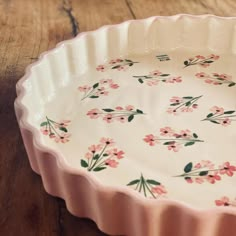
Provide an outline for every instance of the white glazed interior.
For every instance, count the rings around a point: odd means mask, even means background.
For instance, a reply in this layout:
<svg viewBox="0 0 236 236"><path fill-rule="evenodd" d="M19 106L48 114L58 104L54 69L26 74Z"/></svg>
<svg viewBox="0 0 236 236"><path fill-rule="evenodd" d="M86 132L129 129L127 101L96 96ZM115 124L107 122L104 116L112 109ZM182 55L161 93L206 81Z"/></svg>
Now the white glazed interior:
<svg viewBox="0 0 236 236"><path fill-rule="evenodd" d="M215 191L215 185L206 184L198 185L189 185L181 179L170 178L174 175L181 174L182 169L176 169L176 166L184 167L189 156L194 153L196 160L209 159L210 154L214 156L214 161L220 164L226 157L231 163L235 162L234 140L236 133L232 131L236 127L234 122L227 131L227 137L230 138L230 143L225 144L223 137L218 139L212 135L206 126L201 126L200 136L214 139L212 145L219 147L214 152L212 148L210 153L198 144L184 152L180 152L174 157L167 151L162 148L161 154L167 162L161 159L155 160L157 152L161 148L155 147L149 149L150 158L142 155L142 147L150 148L145 144L141 141L130 142L131 134L135 137L139 133L152 133L165 126L172 124L185 128L187 120L174 117L169 119L163 118L161 126L155 124L155 119L149 120L146 126L137 128L137 122L145 122L145 116L135 119L132 123L121 126L110 124L108 125L101 121L87 120L86 112L90 109L98 106L102 108L114 105L126 105L135 103L138 107L144 104L149 113L155 118L160 117L160 110L152 110L156 105L160 107L165 106L164 102L172 96L172 88L168 87L168 93L165 94L166 85L159 85L155 87L143 87L139 91L141 97L127 95L134 94L136 89L128 84L126 78L130 79L133 74L144 74L155 69L174 74L180 74L187 79L203 69L196 67L190 67L182 72L183 62L186 58L197 55L207 55L213 53L224 57L224 62L212 64L208 72L221 71L228 74L234 75L236 69L234 65L236 44L234 39L235 35L235 19L224 19L207 16L202 19L188 16L177 16L172 18L152 18L142 21L132 21L113 27L106 27L94 32L79 37L71 41L66 42L54 52L47 54L41 62L32 68L30 78L24 81L22 85L27 92L22 99L22 103L28 111L26 121L37 129L41 144L49 147L63 156L67 164L76 168L80 168L80 161L89 146L98 143L100 137L110 137L113 132L121 134L116 139L120 149L125 150L126 157L120 161L119 167L92 174L96 175L104 185L123 186L140 175L140 172L152 179L160 180L168 189L168 198L182 201L201 208L214 206L212 195L217 199L225 195L231 198L236 198L236 191L233 184L236 177L217 183L218 187ZM94 84L98 79L115 78L123 88L123 96L115 97L118 92L114 91L114 99L108 103L106 99L81 103L81 96L78 91L78 87L85 84ZM52 117L56 120L68 119L72 121L69 129L72 134L70 142L65 145L58 144L40 134L39 126L46 115ZM184 91L190 94L194 94L197 89L202 90L204 94L209 93L207 101L215 105L219 105L229 107L229 109L236 109L236 105L233 101L235 97L235 88L227 89L221 87L211 88L197 80L193 87L181 87L179 95ZM136 64L125 72L109 71L102 73L95 70L97 66L115 58L127 58L137 61L142 61L144 65ZM160 54L168 54L171 60L167 62L154 61L150 59ZM203 104L203 111L197 116L205 118L208 106ZM217 126L212 126L212 131L224 134L224 130ZM220 95L217 103L211 96L215 91ZM152 100L147 97L143 101L143 95L151 93ZM172 165L166 168L167 164L171 159ZM193 121L190 126L194 129L196 125ZM198 159L198 152L205 157ZM124 134L129 128L128 135ZM177 87L173 86L174 93ZM146 132L147 126L150 132ZM129 148L125 147L128 142ZM158 101L153 104L153 100Z"/></svg>

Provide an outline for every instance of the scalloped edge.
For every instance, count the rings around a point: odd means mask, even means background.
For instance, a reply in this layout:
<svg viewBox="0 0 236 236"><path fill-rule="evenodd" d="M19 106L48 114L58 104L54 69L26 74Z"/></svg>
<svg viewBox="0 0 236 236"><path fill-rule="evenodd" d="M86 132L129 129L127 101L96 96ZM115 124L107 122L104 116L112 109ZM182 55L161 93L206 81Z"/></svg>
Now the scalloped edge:
<svg viewBox="0 0 236 236"><path fill-rule="evenodd" d="M38 131L26 121L29 113L26 107L22 104L22 100L26 92L25 88L22 86L23 82L30 78L32 69L44 60L45 56L54 52L60 48L76 39L94 32L100 31L101 29L115 27L137 21L135 22L150 20L155 21L156 19L165 18L178 19L182 17L187 17L200 19L210 17L220 19L236 19L236 17L222 17L211 15L200 15L200 16L184 14L171 16L160 16L139 20L132 20L126 21L120 24L104 26L94 31L90 31L78 34L75 38L61 42L53 49L41 54L38 61L28 66L25 74L18 82L16 86L17 96L14 104L16 114L23 140L32 169L42 177L42 181L46 192L51 195L59 197L65 200L68 210L73 215L92 219L102 231L112 235L145 236L159 235L164 236L172 235L179 236L187 236L191 233L194 236L206 236L235 235L236 210L231 207L214 208L206 209L199 209L179 201L169 200L157 200L147 199L138 193L126 187L113 187L102 184L96 177L81 169L76 169L68 165L65 160L60 154L44 145L40 142Z"/></svg>

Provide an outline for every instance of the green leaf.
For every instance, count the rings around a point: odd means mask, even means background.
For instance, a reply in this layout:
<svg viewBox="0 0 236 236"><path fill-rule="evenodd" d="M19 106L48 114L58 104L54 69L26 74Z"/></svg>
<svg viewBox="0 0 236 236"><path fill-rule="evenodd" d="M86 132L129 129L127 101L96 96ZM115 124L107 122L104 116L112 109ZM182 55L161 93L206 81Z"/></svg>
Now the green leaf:
<svg viewBox="0 0 236 236"><path fill-rule="evenodd" d="M128 122L130 122L134 119L134 115L130 115L128 118Z"/></svg>
<svg viewBox="0 0 236 236"><path fill-rule="evenodd" d="M190 106L191 105L191 101L189 101L185 103L185 106Z"/></svg>
<svg viewBox="0 0 236 236"><path fill-rule="evenodd" d="M195 144L196 143L192 141L190 142L185 143L184 147L185 146L190 146Z"/></svg>
<svg viewBox="0 0 236 236"><path fill-rule="evenodd" d="M196 138L198 138L198 135L195 133L193 133L193 137Z"/></svg>
<svg viewBox="0 0 236 236"><path fill-rule="evenodd" d="M220 124L220 123L214 120L208 120L211 122L216 124Z"/></svg>
<svg viewBox="0 0 236 236"><path fill-rule="evenodd" d="M127 62L132 62L132 60L126 59L124 60Z"/></svg>
<svg viewBox="0 0 236 236"><path fill-rule="evenodd" d="M41 126L45 126L48 125L48 122L43 122L39 125Z"/></svg>
<svg viewBox="0 0 236 236"><path fill-rule="evenodd" d="M143 114L143 111L138 109L136 109L136 112L142 114Z"/></svg>
<svg viewBox="0 0 236 236"><path fill-rule="evenodd" d="M171 74L162 74L159 76L169 76Z"/></svg>
<svg viewBox="0 0 236 236"><path fill-rule="evenodd" d="M133 63L130 63L129 66L133 66Z"/></svg>
<svg viewBox="0 0 236 236"><path fill-rule="evenodd" d="M205 61L204 63L213 63L215 61L207 60L209 61Z"/></svg>
<svg viewBox="0 0 236 236"><path fill-rule="evenodd" d="M105 157L110 155L106 153L105 153L102 155Z"/></svg>
<svg viewBox="0 0 236 236"><path fill-rule="evenodd" d="M209 113L207 116L207 118L209 118L213 116L214 114L213 113Z"/></svg>
<svg viewBox="0 0 236 236"><path fill-rule="evenodd" d="M143 80L140 78L137 80L141 83L143 83Z"/></svg>
<svg viewBox="0 0 236 236"><path fill-rule="evenodd" d="M88 168L88 164L85 160L81 159L81 163L80 163L82 167L86 168L87 166Z"/></svg>
<svg viewBox="0 0 236 236"><path fill-rule="evenodd" d="M170 104L170 106L176 106L180 104L181 103L174 103Z"/></svg>
<svg viewBox="0 0 236 236"><path fill-rule="evenodd" d="M234 83L231 83L227 86L230 87L231 87L235 85L236 83L232 82Z"/></svg>
<svg viewBox="0 0 236 236"><path fill-rule="evenodd" d="M160 183L154 180L149 179L145 181L148 183L154 185L160 185Z"/></svg>
<svg viewBox="0 0 236 236"><path fill-rule="evenodd" d="M107 108L108 109L102 109L103 111L108 112L113 112L115 110L111 109Z"/></svg>
<svg viewBox="0 0 236 236"><path fill-rule="evenodd" d="M90 98L98 98L100 96L96 96L92 95L94 96L90 96Z"/></svg>
<svg viewBox="0 0 236 236"><path fill-rule="evenodd" d="M192 162L188 163L184 168L184 172L187 173L191 172L193 166Z"/></svg>
<svg viewBox="0 0 236 236"><path fill-rule="evenodd" d="M92 170L96 172L101 171L107 168L108 167L97 167Z"/></svg>
<svg viewBox="0 0 236 236"><path fill-rule="evenodd" d="M163 145L170 145L175 143L175 141L167 141L169 142L164 142Z"/></svg>
<svg viewBox="0 0 236 236"><path fill-rule="evenodd" d="M68 130L64 127L59 127L59 131L60 130L64 132L68 132Z"/></svg>
<svg viewBox="0 0 236 236"><path fill-rule="evenodd" d="M182 98L184 99L192 99L194 97L188 96L184 97Z"/></svg>
<svg viewBox="0 0 236 236"><path fill-rule="evenodd" d="M199 176L206 176L208 173L208 171L201 171L199 174Z"/></svg>
<svg viewBox="0 0 236 236"><path fill-rule="evenodd" d="M188 66L189 64L189 62L188 61L184 61L184 65Z"/></svg>
<svg viewBox="0 0 236 236"><path fill-rule="evenodd" d="M230 110L232 111L227 111L223 113L225 114L232 114L236 111Z"/></svg>
<svg viewBox="0 0 236 236"><path fill-rule="evenodd" d="M136 184L140 182L140 181L141 180L137 179L135 180L134 180L128 183L127 186L135 185Z"/></svg>
<svg viewBox="0 0 236 236"><path fill-rule="evenodd" d="M99 157L99 154L96 154L93 158L93 160L95 160L99 159L100 155Z"/></svg>
<svg viewBox="0 0 236 236"><path fill-rule="evenodd" d="M95 83L93 86L94 89L98 87L99 85L99 83Z"/></svg>
<svg viewBox="0 0 236 236"><path fill-rule="evenodd" d="M186 177L183 179L187 180L191 179L191 177Z"/></svg>
<svg viewBox="0 0 236 236"><path fill-rule="evenodd" d="M118 65L111 68L112 69L116 69L122 66L120 65Z"/></svg>

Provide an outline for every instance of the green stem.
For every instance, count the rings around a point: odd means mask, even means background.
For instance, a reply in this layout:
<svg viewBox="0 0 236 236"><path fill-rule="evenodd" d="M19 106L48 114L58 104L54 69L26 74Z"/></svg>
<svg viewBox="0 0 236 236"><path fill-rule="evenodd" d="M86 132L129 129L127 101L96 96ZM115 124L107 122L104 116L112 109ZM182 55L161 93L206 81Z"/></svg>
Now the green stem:
<svg viewBox="0 0 236 236"><path fill-rule="evenodd" d="M202 177L203 176L197 175L194 174L198 174L204 171L208 171L209 172L222 170L225 168L221 168L219 169L211 169L199 171L193 171L179 175L175 176L172 177L185 177L198 176Z"/></svg>
<svg viewBox="0 0 236 236"><path fill-rule="evenodd" d="M199 100L202 96L203 95L196 97L189 100L185 102L180 104L179 106L174 109L174 110L178 111L177 110L183 106L187 106L185 105L189 102L191 102L188 106L192 105L195 101Z"/></svg>
<svg viewBox="0 0 236 236"><path fill-rule="evenodd" d="M203 140L193 139L183 139L179 138L173 139L157 139L159 138L155 139L155 140L166 141L180 141L178 140L185 141L200 142L205 142Z"/></svg>
<svg viewBox="0 0 236 236"><path fill-rule="evenodd" d="M88 169L90 171L93 170L93 168L96 166L97 163L98 163L99 159L101 158L102 159L103 158L102 156L107 146L107 144L104 147L100 154L99 154L99 158L95 161L94 164ZM102 158L101 157L102 157Z"/></svg>
<svg viewBox="0 0 236 236"><path fill-rule="evenodd" d="M49 129L52 129L60 138L61 136L56 130L51 123L49 118L46 116L47 121L49 126ZM50 131L51 133L51 130Z"/></svg>

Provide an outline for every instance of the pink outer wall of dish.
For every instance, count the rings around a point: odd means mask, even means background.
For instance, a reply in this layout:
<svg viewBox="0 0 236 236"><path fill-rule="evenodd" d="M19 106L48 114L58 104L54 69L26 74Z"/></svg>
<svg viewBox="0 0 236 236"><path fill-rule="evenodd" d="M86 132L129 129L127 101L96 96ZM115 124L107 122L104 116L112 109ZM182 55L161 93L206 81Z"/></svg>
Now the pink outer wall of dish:
<svg viewBox="0 0 236 236"><path fill-rule="evenodd" d="M18 98L15 103L15 108L16 114L23 139L32 169L41 176L45 190L50 194L64 199L68 209L72 214L76 216L89 218L95 221L100 229L105 232L112 235L143 236L236 236L236 211L232 208L217 208L206 210L198 210L179 202L170 200L148 200L141 196L137 193L125 187L112 187L102 185L95 177L84 171L68 167L64 159L57 153L41 145L35 129L27 123L26 118L28 110L20 103L25 91L20 84L30 76L32 65L27 68L26 74L17 85ZM184 16L184 15L173 16L173 18ZM44 58L41 55L39 62ZM61 42L58 47L63 46ZM108 27L116 27L114 26L105 26ZM205 16L198 16L200 18ZM79 37L84 34L80 34Z"/></svg>

